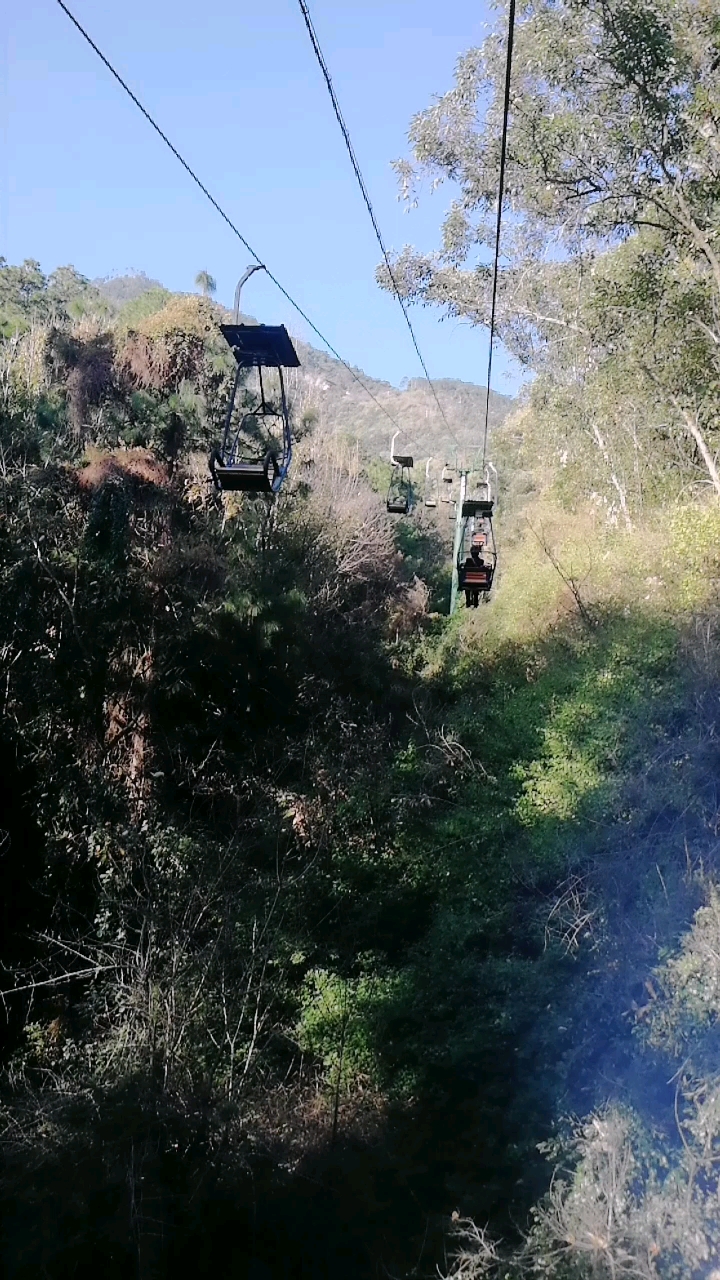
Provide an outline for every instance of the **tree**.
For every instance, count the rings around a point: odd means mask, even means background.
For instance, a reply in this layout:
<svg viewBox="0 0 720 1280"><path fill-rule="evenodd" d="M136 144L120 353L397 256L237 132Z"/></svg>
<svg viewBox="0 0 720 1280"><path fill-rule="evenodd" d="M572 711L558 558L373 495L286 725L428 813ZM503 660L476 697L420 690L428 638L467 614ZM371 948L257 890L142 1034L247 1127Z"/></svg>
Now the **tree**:
<svg viewBox="0 0 720 1280"><path fill-rule="evenodd" d="M720 30L712 8L664 0L651 8L638 0L589 0L583 4L538 0L523 7L516 31L505 197L504 250L512 265L502 275L500 327L502 334L523 315L529 328L561 324L563 319L542 305L563 258L602 251L645 225L655 228L681 253L691 253L711 276L716 297L720 300L720 260L713 246L720 212L715 196L720 178ZM479 49L471 49L458 63L455 87L413 119L409 133L415 160L395 164L405 198L414 200L423 177L436 186L449 179L461 189L444 220L440 252L427 256L406 248L397 261L397 280L407 297L438 304L481 323L488 318L490 270L475 259L479 248L493 246L502 106L505 32L504 19ZM380 282L388 286L387 272L379 271ZM477 116L489 99L484 121Z"/></svg>
<svg viewBox="0 0 720 1280"><path fill-rule="evenodd" d="M524 6L516 32L505 199L513 221L506 225L506 247L512 246L514 257L539 259L553 245L566 253L612 242L645 225L658 226L669 239L701 256L720 290L720 266L712 243L718 215L714 195L720 173L720 72L718 23L711 8L665 0L651 8L636 0L591 0L581 5L540 0ZM442 251L434 258L413 257L409 281L422 297L437 283L435 267L462 266L480 245L492 245L498 173L504 63L504 20L479 49L470 50L458 63L455 87L412 121L410 132L415 164L402 160L396 166L406 198L411 198L421 177L430 177L436 186L449 178L461 188L444 221ZM463 309L475 297L487 273L476 269L450 288L447 300ZM490 99L484 122L478 125L478 110Z"/></svg>
<svg viewBox="0 0 720 1280"><path fill-rule="evenodd" d="M195 283L205 297L211 297L216 293L217 285L215 278L206 270L200 270L195 278Z"/></svg>
<svg viewBox="0 0 720 1280"><path fill-rule="evenodd" d="M716 384L715 348L720 346L720 258L715 247L720 213L720 24L714 7L664 0L651 6L640 0L533 0L522 6L516 29L505 193L504 256L498 296L500 337L518 359L547 375L544 386L574 387L583 402L600 377L620 390L631 388L674 439L686 438L715 489L720 490L708 429L708 389ZM415 198L421 178L454 182L461 190L444 219L441 250L428 256L406 247L394 266L404 296L488 324L492 270L478 255L493 246L504 80L505 20L483 43L459 59L455 87L413 120L410 132L415 161L396 165L406 199ZM633 267L633 288L620 277L622 242L642 236L646 279ZM599 418L590 433L624 505L624 487ZM662 264L663 289L647 288L653 259ZM388 288L387 270L379 269L379 282Z"/></svg>
<svg viewBox="0 0 720 1280"><path fill-rule="evenodd" d="M626 524L645 502L672 499L686 484L709 484L720 494L720 479L715 459L720 392L718 344L712 328L713 278L691 253L680 254L657 229L643 228L626 242L596 257L590 265L578 259L554 266L543 305L546 313L553 307L562 324L535 323L536 331L531 360L540 374L531 390L534 450L556 466L561 459L562 489L569 494L604 492L609 505L619 512ZM525 321L517 317L508 322L508 332L514 334Z"/></svg>

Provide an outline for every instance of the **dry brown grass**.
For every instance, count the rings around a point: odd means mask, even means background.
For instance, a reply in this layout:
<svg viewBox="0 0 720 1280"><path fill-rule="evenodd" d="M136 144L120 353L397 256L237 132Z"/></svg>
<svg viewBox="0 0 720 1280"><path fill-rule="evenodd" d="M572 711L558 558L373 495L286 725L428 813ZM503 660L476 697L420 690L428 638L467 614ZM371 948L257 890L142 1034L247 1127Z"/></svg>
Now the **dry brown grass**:
<svg viewBox="0 0 720 1280"><path fill-rule="evenodd" d="M163 309L141 320L130 330L126 331L120 343L117 360L118 372L132 385L146 389L163 392L176 391L184 380L197 378L202 368L208 343L216 334L220 310L206 299L180 296L172 299Z"/></svg>
<svg viewBox="0 0 720 1280"><path fill-rule="evenodd" d="M89 317L69 329L51 327L48 332L45 350L45 359L55 378L64 380L67 396L68 417L71 428L77 437L81 437L89 425L90 410L97 410L112 393L115 379L115 347L113 335L96 320Z"/></svg>
<svg viewBox="0 0 720 1280"><path fill-rule="evenodd" d="M81 487L92 491L111 479L120 479L166 487L169 483L166 467L148 450L143 448L114 449L105 451L95 447L86 449L84 464L77 473Z"/></svg>
<svg viewBox="0 0 720 1280"><path fill-rule="evenodd" d="M185 380L197 378L202 365L205 351L203 340L194 334L178 330L157 338L153 338L139 333L129 333L118 355L118 367L121 374L130 384L147 390L165 392L176 391Z"/></svg>
<svg viewBox="0 0 720 1280"><path fill-rule="evenodd" d="M255 1141L273 1152L278 1159L291 1168L314 1154L320 1153L332 1144L334 1099L320 1080L301 1080L291 1086L280 1086L250 1102L247 1126ZM387 1119L387 1100L366 1082L356 1081L354 1088L341 1098L338 1114L338 1142L372 1143L381 1139Z"/></svg>

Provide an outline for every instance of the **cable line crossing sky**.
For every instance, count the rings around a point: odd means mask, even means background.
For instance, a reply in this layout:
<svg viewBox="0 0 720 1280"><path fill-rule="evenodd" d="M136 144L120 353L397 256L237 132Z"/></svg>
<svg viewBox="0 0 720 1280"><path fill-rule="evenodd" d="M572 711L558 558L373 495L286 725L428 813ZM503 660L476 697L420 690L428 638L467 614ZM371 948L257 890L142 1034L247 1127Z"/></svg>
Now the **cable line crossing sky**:
<svg viewBox="0 0 720 1280"><path fill-rule="evenodd" d="M404 300L400 292L395 276L392 265L357 158L334 88L331 76L318 39L307 4L304 0L297 0L317 59L324 77L337 121L340 127L361 192L368 211L375 234L383 256L393 288L411 336L413 345L445 426L459 448L459 442L448 421L427 368Z"/></svg>
<svg viewBox="0 0 720 1280"><path fill-rule="evenodd" d="M498 192L496 231L493 270L493 278L486 392L486 400L483 439L482 466L486 467L490 396L495 328L497 291L502 223L502 217L509 114L515 15L515 0L510 0L509 5L503 116Z"/></svg>
<svg viewBox="0 0 720 1280"><path fill-rule="evenodd" d="M63 0L56 0L60 7L133 102L243 245L257 264L261 266L273 283L326 347L344 366L354 379L377 405L394 426L399 429L395 420L355 371L344 359L265 264L181 154L90 36L67 6Z"/></svg>
<svg viewBox="0 0 720 1280"><path fill-rule="evenodd" d="M422 376L392 289L377 288L378 242L351 165L295 0L271 0L247 18L230 0L210 0L200 9L190 0L124 0L122 24L113 9L84 0L64 2L109 58L205 186L286 289L396 418L399 414L388 392ZM70 263L92 280L139 273L175 292L191 292L199 268L217 279L217 298L231 308L235 282L251 257L205 195L133 102L71 23L60 5L41 0L42 23L34 6L10 6L6 28L4 172L0 190L0 250L10 263L36 258L46 273ZM439 226L461 191L452 180L423 184L418 202L401 200L392 160L411 158L407 132L415 115L453 87L456 60L485 39L491 17L487 0L445 0L441 10L429 0L308 0L379 226L393 265L406 245L427 256L439 249ZM487 326L440 308L406 302L419 347L444 409L455 430L456 382L475 383L486 356ZM259 272L247 303L258 319L285 324L297 340L324 345L265 274ZM525 376L496 338L493 365L494 392L514 393ZM492 246L474 255L488 272ZM437 413L429 388L423 416Z"/></svg>

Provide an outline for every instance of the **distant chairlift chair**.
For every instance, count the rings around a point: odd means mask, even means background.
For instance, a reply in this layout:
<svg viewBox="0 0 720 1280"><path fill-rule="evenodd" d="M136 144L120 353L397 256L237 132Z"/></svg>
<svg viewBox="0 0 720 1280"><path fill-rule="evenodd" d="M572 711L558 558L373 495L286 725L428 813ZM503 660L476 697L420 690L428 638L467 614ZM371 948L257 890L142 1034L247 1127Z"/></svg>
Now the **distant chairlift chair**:
<svg viewBox="0 0 720 1280"><path fill-rule="evenodd" d="M410 473L414 464L413 456L395 454L394 446L399 430L392 438L390 452L390 458L392 469L386 504L387 511L392 514L407 515L412 506L413 494Z"/></svg>
<svg viewBox="0 0 720 1280"><path fill-rule="evenodd" d="M455 519L456 503L453 493L454 478L448 463L445 462L441 475L442 488L440 496L440 501L451 508L449 514L449 518L453 523Z"/></svg>
<svg viewBox="0 0 720 1280"><path fill-rule="evenodd" d="M433 458L428 458L426 462L425 479L425 488L424 503L427 508L436 508L438 501L438 481L436 476L430 476L430 465Z"/></svg>
<svg viewBox="0 0 720 1280"><path fill-rule="evenodd" d="M255 268L249 268L240 282L236 293L234 323L219 326L237 361L237 371L226 415L222 444L211 452L209 464L213 481L217 490L272 494L278 493L288 473L292 456L292 439L283 373L283 368L298 368L300 362L285 326L239 324L239 299L241 286ZM259 401L234 414L244 373L251 368L257 368L259 387ZM247 437L259 435L270 442L262 458L249 459L243 455L247 448ZM279 404L268 399L262 372L265 368L277 371L279 383Z"/></svg>

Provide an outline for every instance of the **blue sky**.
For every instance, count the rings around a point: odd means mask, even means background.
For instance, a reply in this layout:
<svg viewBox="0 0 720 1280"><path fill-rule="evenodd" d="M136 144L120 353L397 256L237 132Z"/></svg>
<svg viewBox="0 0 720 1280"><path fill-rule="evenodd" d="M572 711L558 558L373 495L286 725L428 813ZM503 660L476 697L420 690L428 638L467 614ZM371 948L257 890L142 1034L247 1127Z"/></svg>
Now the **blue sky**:
<svg viewBox="0 0 720 1280"><path fill-rule="evenodd" d="M398 306L373 281L379 251L295 0L203 0L122 0L72 0L69 5L268 265L348 361L395 384L421 372ZM52 0L14 0L6 17L0 79L5 83L0 191L0 251L11 263L35 256L46 270L70 262L89 277L140 269L176 290L191 290L196 272L205 267L218 279L218 299L230 304L236 280L246 265L247 254ZM482 39L489 16L487 4L462 0L311 0L311 13L386 241L395 250L407 242L431 250L451 194L449 187L424 196L418 210L404 213L390 161L408 154L407 131L411 116L450 86L457 56ZM431 375L483 382L487 359L487 332L415 308L413 320ZM258 274L248 287L244 305L265 322L284 321L298 336L310 338L303 323L268 281ZM500 354L496 357L494 387L508 393L517 387L517 375Z"/></svg>

